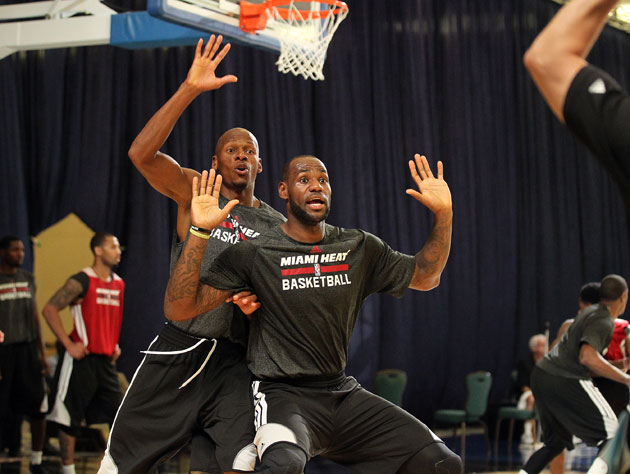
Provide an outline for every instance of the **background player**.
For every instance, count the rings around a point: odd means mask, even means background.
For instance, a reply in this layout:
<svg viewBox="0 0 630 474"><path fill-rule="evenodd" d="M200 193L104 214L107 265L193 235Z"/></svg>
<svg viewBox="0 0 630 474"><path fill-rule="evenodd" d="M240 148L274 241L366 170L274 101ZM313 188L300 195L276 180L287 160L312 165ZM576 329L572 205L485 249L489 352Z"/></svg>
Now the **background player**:
<svg viewBox="0 0 630 474"><path fill-rule="evenodd" d="M14 434L7 429L8 421L12 415L17 418L16 430L21 430L21 415L30 416L32 450L29 471L34 474L46 473L41 465L43 448L45 439L45 414L48 409L46 388L44 377L48 372L49 368L46 361L35 297L35 280L31 273L21 268L24 258L24 243L16 236L8 235L0 239L0 343L0 421L0 447L5 445L7 440L1 440L3 435Z"/></svg>
<svg viewBox="0 0 630 474"><path fill-rule="evenodd" d="M617 275L608 275L602 279L600 288L601 302L591 306L579 313L559 343L537 365L532 372L531 384L542 429L544 445L530 457L521 472L536 474L542 471L546 465L564 449L573 449L573 435L592 446L599 446L605 441L613 437L617 428L617 416L592 381L590 373L605 377L626 385L630 385L630 377L606 361L601 354L609 345L612 338L615 318L625 312L628 296L628 288L625 279Z"/></svg>
<svg viewBox="0 0 630 474"><path fill-rule="evenodd" d="M64 474L75 474L74 452L77 433L84 419L89 423L112 423L122 395L115 364L120 354L118 343L123 314L124 282L112 269L120 263L121 251L117 237L109 233L97 232L91 240L90 246L94 255L93 264L68 279L62 288L57 291L41 311L51 329L64 348L64 352L60 354L55 377L56 393L53 407L47 419L59 425L59 441ZM69 336L65 333L59 312L70 304L74 322L73 330Z"/></svg>

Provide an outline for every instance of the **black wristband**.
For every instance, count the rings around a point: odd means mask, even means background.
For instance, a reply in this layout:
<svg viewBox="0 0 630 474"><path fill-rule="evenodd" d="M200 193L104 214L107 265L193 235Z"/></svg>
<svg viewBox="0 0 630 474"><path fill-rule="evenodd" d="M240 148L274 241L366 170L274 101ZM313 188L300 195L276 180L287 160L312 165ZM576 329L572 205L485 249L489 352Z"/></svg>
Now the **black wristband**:
<svg viewBox="0 0 630 474"><path fill-rule="evenodd" d="M196 226L195 225L191 225L191 229L192 229L198 232L204 233L210 235L211 231L209 230L204 229Z"/></svg>

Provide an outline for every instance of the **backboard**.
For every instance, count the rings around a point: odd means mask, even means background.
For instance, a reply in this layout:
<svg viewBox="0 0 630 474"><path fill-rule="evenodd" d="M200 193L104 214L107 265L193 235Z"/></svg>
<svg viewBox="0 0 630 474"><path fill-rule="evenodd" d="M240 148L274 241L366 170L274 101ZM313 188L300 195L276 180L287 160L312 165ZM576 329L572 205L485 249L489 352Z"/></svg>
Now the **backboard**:
<svg viewBox="0 0 630 474"><path fill-rule="evenodd" d="M147 8L150 14L164 19L189 26L216 34L222 34L227 41L264 49L269 51L280 52L281 47L277 32L273 21L269 21L265 29L254 33L247 33L240 29L239 25L240 9L240 0L147 0ZM296 5L304 4L310 8L310 2L296 2ZM251 3L260 4L265 0L250 0Z"/></svg>

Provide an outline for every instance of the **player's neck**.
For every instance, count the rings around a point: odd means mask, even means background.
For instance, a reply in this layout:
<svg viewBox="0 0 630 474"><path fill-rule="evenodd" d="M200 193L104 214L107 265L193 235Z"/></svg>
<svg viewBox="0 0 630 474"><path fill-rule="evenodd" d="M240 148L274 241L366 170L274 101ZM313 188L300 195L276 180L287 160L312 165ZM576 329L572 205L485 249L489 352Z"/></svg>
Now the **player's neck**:
<svg viewBox="0 0 630 474"><path fill-rule="evenodd" d="M110 280L112 273L112 268L105 264L98 259L93 262L92 268L100 279L106 282Z"/></svg>
<svg viewBox="0 0 630 474"><path fill-rule="evenodd" d="M313 225L307 225L294 218L292 219L290 215L289 218L281 227L285 234L294 240L306 243L313 243L320 242L325 236L325 220Z"/></svg>
<svg viewBox="0 0 630 474"><path fill-rule="evenodd" d="M608 310L613 320L617 318L621 313L620 308L622 303L617 300L613 301L602 301L604 300L600 301L600 305L605 306Z"/></svg>
<svg viewBox="0 0 630 474"><path fill-rule="evenodd" d="M240 205L251 207L260 207L260 200L254 196L254 186L248 187L243 189L233 188L228 188L227 186L223 185L221 189L221 195L225 198L229 200L238 199Z"/></svg>

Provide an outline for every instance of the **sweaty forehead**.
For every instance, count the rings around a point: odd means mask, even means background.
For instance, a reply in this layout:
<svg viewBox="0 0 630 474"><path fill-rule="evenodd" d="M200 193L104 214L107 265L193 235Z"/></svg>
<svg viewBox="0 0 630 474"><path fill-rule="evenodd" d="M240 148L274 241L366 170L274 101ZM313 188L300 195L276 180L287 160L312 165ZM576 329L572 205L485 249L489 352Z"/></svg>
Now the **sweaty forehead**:
<svg viewBox="0 0 630 474"><path fill-rule="evenodd" d="M319 159L312 157L300 157L293 160L291 164L291 168L293 172L298 174L305 172L320 172L327 173L327 170L325 166Z"/></svg>
<svg viewBox="0 0 630 474"><path fill-rule="evenodd" d="M252 145L258 150L258 144L254 136L248 131L244 129L232 129L223 134L219 139L217 143L217 151L218 151L230 143L248 143Z"/></svg>

